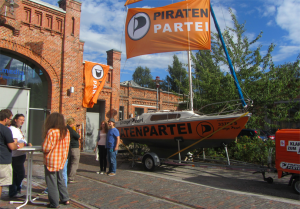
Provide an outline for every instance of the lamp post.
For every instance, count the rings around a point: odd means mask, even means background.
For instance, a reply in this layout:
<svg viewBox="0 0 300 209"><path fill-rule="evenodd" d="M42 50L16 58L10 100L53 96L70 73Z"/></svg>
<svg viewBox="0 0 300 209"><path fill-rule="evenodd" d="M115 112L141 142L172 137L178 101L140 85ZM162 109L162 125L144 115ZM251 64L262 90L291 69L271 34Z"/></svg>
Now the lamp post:
<svg viewBox="0 0 300 209"><path fill-rule="evenodd" d="M158 91L160 83L161 82L163 81L159 79L161 78L158 76L157 75L155 80L152 80L155 82L157 89L157 105L156 110L157 112L159 108L158 107L158 100L159 102L158 95Z"/></svg>

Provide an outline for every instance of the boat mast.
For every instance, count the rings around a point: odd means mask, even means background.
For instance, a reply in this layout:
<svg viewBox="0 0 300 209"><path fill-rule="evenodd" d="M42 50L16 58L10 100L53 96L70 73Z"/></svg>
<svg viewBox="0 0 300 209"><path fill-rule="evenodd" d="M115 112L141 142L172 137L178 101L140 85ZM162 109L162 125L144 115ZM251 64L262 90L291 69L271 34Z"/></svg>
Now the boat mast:
<svg viewBox="0 0 300 209"><path fill-rule="evenodd" d="M189 89L190 105L190 110L193 111L193 97L192 84L192 80L191 65L191 54L190 49L187 54L188 54L188 64L189 80Z"/></svg>
<svg viewBox="0 0 300 209"><path fill-rule="evenodd" d="M244 108L248 107L247 106L246 101L245 103L244 97L242 92L237 78L230 58L224 41L216 18L211 4L210 2L210 7L212 16L215 24L216 30L217 28L218 34L219 36L224 50L227 58L228 64L229 62L230 71L234 79L236 88L237 88L239 96L240 99Z"/></svg>

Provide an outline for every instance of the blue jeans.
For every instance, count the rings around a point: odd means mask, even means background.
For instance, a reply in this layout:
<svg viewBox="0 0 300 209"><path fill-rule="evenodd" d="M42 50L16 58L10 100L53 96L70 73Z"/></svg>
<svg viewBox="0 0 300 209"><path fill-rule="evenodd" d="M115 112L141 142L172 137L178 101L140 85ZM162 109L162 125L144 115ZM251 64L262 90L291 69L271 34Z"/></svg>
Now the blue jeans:
<svg viewBox="0 0 300 209"><path fill-rule="evenodd" d="M67 188L68 177L67 172L68 158L66 161L62 172L64 181Z"/></svg>
<svg viewBox="0 0 300 209"><path fill-rule="evenodd" d="M116 173L117 163L116 157L118 152L119 151L113 151L113 149L108 148L107 151L108 158L109 164L109 173Z"/></svg>
<svg viewBox="0 0 300 209"><path fill-rule="evenodd" d="M12 176L13 180L12 185L9 186L9 196L11 197L15 196L18 192L21 192L22 184L22 182L25 176L25 172L24 163L26 159L26 155L20 155L22 156L12 157L12 161L13 177Z"/></svg>

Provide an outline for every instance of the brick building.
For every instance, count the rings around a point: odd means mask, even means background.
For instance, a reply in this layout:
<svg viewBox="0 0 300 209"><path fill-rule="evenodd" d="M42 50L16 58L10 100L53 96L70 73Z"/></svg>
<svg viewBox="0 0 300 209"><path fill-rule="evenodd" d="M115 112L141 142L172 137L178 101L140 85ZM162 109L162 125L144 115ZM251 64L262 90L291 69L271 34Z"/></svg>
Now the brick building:
<svg viewBox="0 0 300 209"><path fill-rule="evenodd" d="M111 65L106 84L99 96L97 104L92 108L83 108L82 104L84 84L83 74L84 70L83 52L84 50L84 41L80 40L80 26L81 2L77 0L58 0L59 7L37 0L16 0L12 1L0 0L0 85L6 85L23 87L27 87L31 89L30 96L29 132L33 133L28 137L34 137L33 131L38 129L41 125L45 115L50 112L59 112L65 115L66 118L70 117L74 117L77 123L85 126L86 122L87 112L94 113L99 113L99 121L113 117L117 120L129 118L129 114L145 112L156 107L156 90L149 89L128 85L120 84L120 70L121 52L117 50L111 50L107 51L107 65ZM159 91L159 109L177 109L177 105L179 101L179 97L173 94ZM74 92L70 93L71 86Z"/></svg>

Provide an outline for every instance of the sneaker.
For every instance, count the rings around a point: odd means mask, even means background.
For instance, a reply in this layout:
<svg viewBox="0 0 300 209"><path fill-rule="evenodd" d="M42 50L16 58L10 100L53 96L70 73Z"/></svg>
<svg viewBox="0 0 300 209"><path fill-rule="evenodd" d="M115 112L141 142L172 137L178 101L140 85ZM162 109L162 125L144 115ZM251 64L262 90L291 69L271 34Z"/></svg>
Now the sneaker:
<svg viewBox="0 0 300 209"><path fill-rule="evenodd" d="M12 197L15 198L20 198L25 197L25 195L20 193L18 193L14 196Z"/></svg>
<svg viewBox="0 0 300 209"><path fill-rule="evenodd" d="M99 174L102 172L99 171L95 173Z"/></svg>
<svg viewBox="0 0 300 209"><path fill-rule="evenodd" d="M108 176L115 176L117 174L113 173L109 173Z"/></svg>
<svg viewBox="0 0 300 209"><path fill-rule="evenodd" d="M100 174L104 174L103 170Z"/></svg>
<svg viewBox="0 0 300 209"><path fill-rule="evenodd" d="M69 180L68 183L71 184L75 183L77 182L73 180Z"/></svg>

